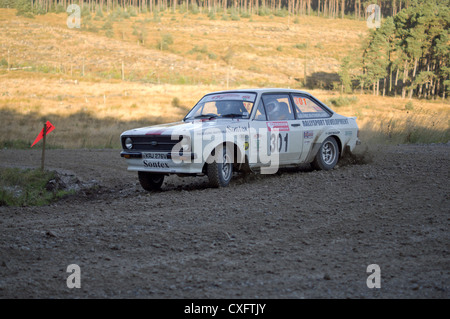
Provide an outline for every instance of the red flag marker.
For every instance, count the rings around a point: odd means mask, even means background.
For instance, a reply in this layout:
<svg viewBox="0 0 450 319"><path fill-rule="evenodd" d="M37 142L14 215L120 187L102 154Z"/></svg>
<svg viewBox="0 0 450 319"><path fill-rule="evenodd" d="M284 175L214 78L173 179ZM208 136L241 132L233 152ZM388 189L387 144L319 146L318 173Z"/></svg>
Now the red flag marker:
<svg viewBox="0 0 450 319"><path fill-rule="evenodd" d="M46 135L55 129L55 128L48 120L46 123ZM40 133L35 140L31 146L32 147L43 138L44 134L44 128L43 128Z"/></svg>

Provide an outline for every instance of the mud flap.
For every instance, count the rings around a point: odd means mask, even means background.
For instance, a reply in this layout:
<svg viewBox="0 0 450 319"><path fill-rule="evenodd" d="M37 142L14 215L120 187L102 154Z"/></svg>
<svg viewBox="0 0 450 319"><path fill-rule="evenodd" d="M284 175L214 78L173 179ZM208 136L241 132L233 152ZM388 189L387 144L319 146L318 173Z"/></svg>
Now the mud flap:
<svg viewBox="0 0 450 319"><path fill-rule="evenodd" d="M311 163L314 159L321 146L321 143L314 143L310 149L310 151L307 156L305 162L306 163Z"/></svg>

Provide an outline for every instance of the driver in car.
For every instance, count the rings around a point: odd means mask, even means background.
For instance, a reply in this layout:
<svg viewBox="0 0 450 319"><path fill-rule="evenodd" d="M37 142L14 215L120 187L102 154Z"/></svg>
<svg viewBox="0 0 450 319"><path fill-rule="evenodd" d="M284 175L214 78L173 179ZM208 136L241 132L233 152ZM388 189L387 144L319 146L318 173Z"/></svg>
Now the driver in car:
<svg viewBox="0 0 450 319"><path fill-rule="evenodd" d="M242 115L242 111L239 105L240 103L237 101L218 101L220 102L216 102L217 114L221 116L227 115L230 114Z"/></svg>
<svg viewBox="0 0 450 319"><path fill-rule="evenodd" d="M273 99L271 99L265 103L268 117L269 120L278 120L279 118L279 105L277 100Z"/></svg>

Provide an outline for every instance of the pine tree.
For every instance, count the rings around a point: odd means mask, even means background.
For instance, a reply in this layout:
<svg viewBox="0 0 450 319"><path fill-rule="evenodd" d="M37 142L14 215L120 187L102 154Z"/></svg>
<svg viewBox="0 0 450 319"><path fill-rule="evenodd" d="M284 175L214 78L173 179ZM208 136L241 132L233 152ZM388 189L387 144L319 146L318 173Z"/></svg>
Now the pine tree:
<svg viewBox="0 0 450 319"><path fill-rule="evenodd" d="M394 52L397 46L397 43L395 37L395 27L394 22L392 17L388 17L384 22L380 28L379 31L386 42L384 49L386 50L387 60L387 75L389 79L389 93L392 88L392 78L393 62L392 60ZM384 77L383 90L383 97L386 91L387 81L386 77Z"/></svg>
<svg viewBox="0 0 450 319"><path fill-rule="evenodd" d="M352 85L350 73L351 64L351 60L350 56L346 56L343 60L341 64L340 69L338 73L340 77L341 81L341 92L344 93L351 93L352 89Z"/></svg>
<svg viewBox="0 0 450 319"><path fill-rule="evenodd" d="M373 31L372 30L373 34L367 51L366 60L367 80L372 84L373 88L373 95L379 95L379 87L380 85L379 80L387 76L387 66L389 65L388 48L389 47L387 39L381 30L377 29Z"/></svg>

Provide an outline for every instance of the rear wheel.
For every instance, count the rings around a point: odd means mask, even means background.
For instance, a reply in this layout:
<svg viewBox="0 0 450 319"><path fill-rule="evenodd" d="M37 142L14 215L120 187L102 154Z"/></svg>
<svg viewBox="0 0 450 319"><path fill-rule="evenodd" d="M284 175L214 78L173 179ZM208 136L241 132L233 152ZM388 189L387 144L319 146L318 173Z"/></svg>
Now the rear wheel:
<svg viewBox="0 0 450 319"><path fill-rule="evenodd" d="M141 185L145 190L150 191L160 190L164 180L164 175L155 173L139 171L138 174L139 181Z"/></svg>
<svg viewBox="0 0 450 319"><path fill-rule="evenodd" d="M339 148L337 143L334 137L328 137L322 144L311 165L316 169L325 170L330 170L334 168L337 163L339 159Z"/></svg>
<svg viewBox="0 0 450 319"><path fill-rule="evenodd" d="M208 178L211 186L214 187L224 187L228 186L231 180L233 172L233 160L231 156L231 153L227 147L222 146L215 149L215 158L213 162L207 165L206 169Z"/></svg>

